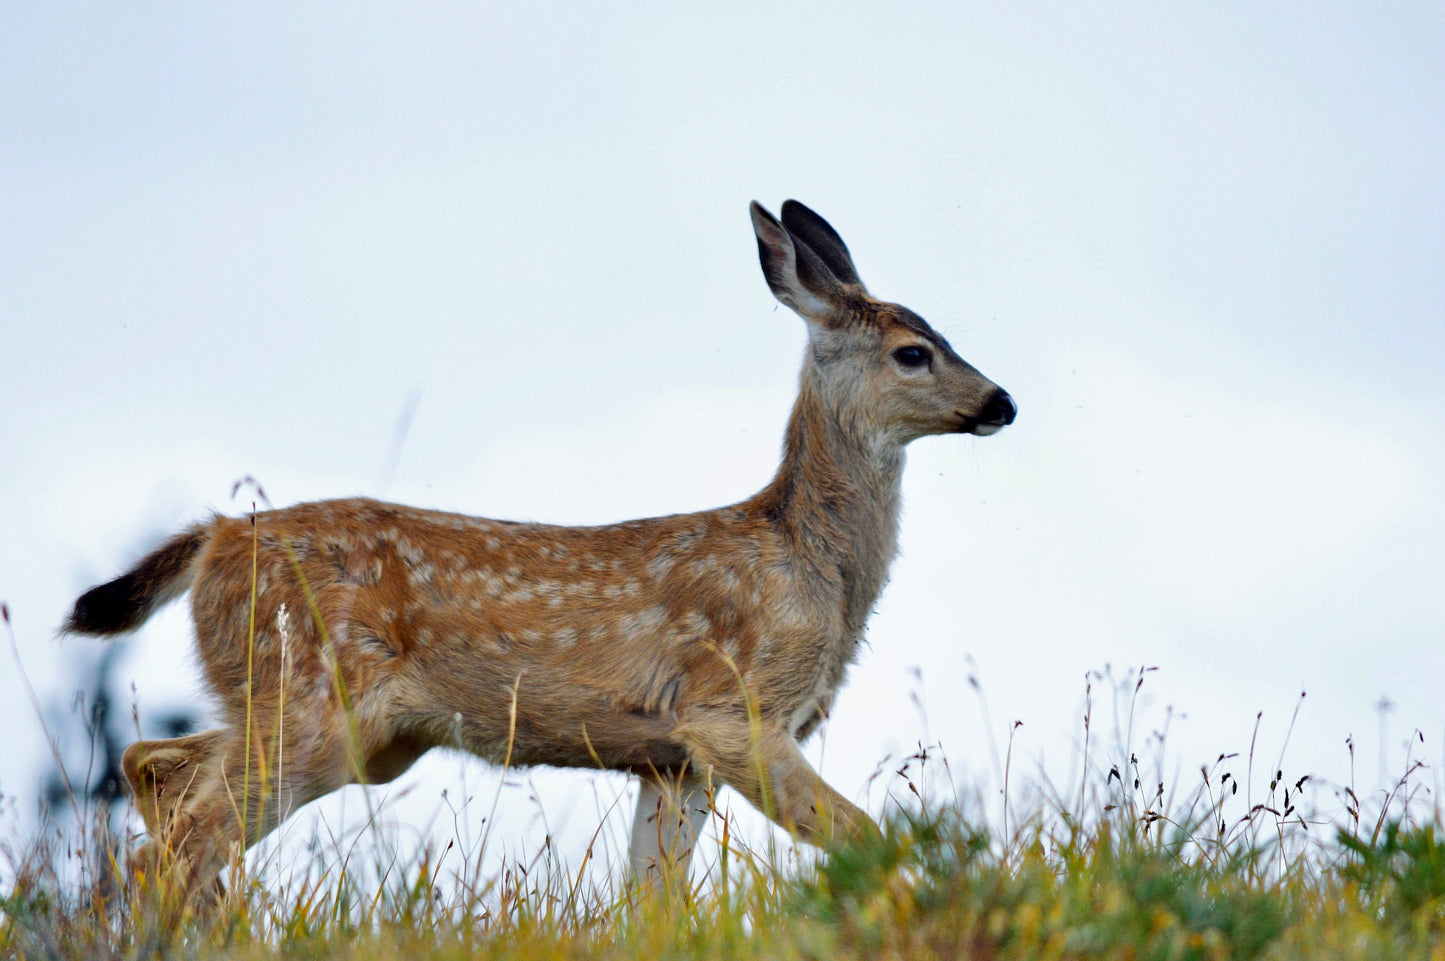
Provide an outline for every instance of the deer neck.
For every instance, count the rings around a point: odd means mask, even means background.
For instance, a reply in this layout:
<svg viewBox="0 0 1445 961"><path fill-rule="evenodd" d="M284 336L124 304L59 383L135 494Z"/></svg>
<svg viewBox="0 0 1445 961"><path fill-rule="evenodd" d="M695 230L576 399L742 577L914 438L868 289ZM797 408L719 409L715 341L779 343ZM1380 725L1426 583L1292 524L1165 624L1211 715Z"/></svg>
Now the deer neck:
<svg viewBox="0 0 1445 961"><path fill-rule="evenodd" d="M859 636L887 579L888 568L896 552L902 471L905 459L903 444L870 427L866 415L849 396L835 401L812 364L804 367L799 396L786 429L783 459L774 481L758 496L765 511L780 528L797 570L815 582L812 590L840 604L847 632Z"/></svg>

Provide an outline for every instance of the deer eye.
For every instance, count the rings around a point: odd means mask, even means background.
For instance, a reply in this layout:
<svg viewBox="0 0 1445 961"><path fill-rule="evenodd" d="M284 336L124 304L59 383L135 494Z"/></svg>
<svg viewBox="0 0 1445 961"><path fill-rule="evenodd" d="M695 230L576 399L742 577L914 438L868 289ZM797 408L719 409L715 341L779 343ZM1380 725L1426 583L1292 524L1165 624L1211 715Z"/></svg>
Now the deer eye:
<svg viewBox="0 0 1445 961"><path fill-rule="evenodd" d="M930 362L932 354L927 348L917 345L908 345L895 350L892 356L900 365L910 368L917 368L926 365Z"/></svg>

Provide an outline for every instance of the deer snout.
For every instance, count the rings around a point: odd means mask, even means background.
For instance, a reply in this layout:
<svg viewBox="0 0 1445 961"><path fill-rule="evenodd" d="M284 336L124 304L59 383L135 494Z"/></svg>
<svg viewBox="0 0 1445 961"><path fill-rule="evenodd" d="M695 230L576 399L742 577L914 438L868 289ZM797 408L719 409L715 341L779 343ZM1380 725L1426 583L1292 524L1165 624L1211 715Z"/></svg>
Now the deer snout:
<svg viewBox="0 0 1445 961"><path fill-rule="evenodd" d="M981 423L1002 427L1011 424L1015 419L1017 412L1016 404L1007 392L998 387L992 395L979 415L979 419Z"/></svg>
<svg viewBox="0 0 1445 961"><path fill-rule="evenodd" d="M1016 404L1008 393L1000 388L995 388L982 408L977 414L964 417L960 431L982 436L991 435L1014 421L1017 413Z"/></svg>

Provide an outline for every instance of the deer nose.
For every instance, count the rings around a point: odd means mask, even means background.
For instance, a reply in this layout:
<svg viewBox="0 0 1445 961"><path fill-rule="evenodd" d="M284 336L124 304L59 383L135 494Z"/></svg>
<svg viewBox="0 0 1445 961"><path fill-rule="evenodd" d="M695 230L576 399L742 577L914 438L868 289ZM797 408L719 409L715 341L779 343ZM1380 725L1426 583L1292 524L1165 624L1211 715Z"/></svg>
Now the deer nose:
<svg viewBox="0 0 1445 961"><path fill-rule="evenodd" d="M1010 425L1015 419L1017 412L1016 404L1008 393L1000 388L996 390L985 405L978 418L980 422L1001 426Z"/></svg>

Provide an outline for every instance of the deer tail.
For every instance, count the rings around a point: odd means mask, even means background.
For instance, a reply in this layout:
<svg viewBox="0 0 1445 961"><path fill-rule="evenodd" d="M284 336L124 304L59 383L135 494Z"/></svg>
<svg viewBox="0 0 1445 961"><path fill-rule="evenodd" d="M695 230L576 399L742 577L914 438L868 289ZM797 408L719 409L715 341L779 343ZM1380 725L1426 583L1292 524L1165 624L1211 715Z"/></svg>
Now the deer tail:
<svg viewBox="0 0 1445 961"><path fill-rule="evenodd" d="M62 628L64 632L103 636L116 635L134 630L147 620L156 610L188 589L193 577L193 563L208 537L206 525L197 525L174 536L149 554L128 572L109 582L93 588L80 596Z"/></svg>

